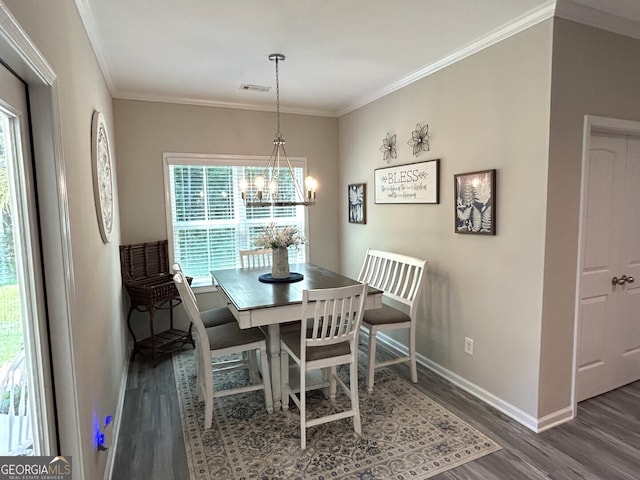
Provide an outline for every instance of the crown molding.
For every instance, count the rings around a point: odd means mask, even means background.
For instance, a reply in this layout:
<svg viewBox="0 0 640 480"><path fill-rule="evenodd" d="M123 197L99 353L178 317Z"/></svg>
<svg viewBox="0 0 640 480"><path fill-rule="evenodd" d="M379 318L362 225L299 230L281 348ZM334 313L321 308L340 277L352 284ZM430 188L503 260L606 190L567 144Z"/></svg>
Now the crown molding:
<svg viewBox="0 0 640 480"><path fill-rule="evenodd" d="M276 112L275 105L236 103L210 100L199 98L195 98L165 95L167 96L135 93L131 92L117 91L111 95L115 98L125 100L146 101L151 102L179 104L245 110L272 112ZM280 106L281 113L336 118L336 112L325 110L284 107Z"/></svg>
<svg viewBox="0 0 640 480"><path fill-rule="evenodd" d="M281 113L329 117L340 117L394 92L468 57L499 42L519 33L543 21L553 17L556 11L556 0L548 0L547 2L516 19L486 34L462 48L444 57L369 95L363 97L347 107L334 110L281 107ZM113 98L128 100L144 101L247 110L275 112L275 107L262 104L249 104L167 95L154 95L123 91L119 90L114 83L105 57L102 53L103 49L96 34L91 32L97 32L90 5L90 0L74 0L108 88Z"/></svg>
<svg viewBox="0 0 640 480"><path fill-rule="evenodd" d="M520 17L486 34L464 47L418 70L382 89L370 95L363 97L357 102L336 113L338 118L409 85L421 79L431 75L476 53L525 30L554 16L556 5L556 0L550 0L537 8L532 10Z"/></svg>
<svg viewBox="0 0 640 480"><path fill-rule="evenodd" d="M94 21L94 16L90 4L90 0L75 0L76 7L78 11L85 30L106 83L107 87L113 97L116 88L112 78L107 60L103 53L104 50L96 32L98 31L97 26Z"/></svg>

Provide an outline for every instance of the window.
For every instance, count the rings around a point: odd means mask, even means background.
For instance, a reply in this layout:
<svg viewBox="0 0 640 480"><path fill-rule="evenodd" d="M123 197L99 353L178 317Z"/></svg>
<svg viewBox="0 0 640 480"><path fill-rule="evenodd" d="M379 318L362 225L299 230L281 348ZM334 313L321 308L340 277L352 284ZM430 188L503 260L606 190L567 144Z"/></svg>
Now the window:
<svg viewBox="0 0 640 480"><path fill-rule="evenodd" d="M306 235L306 219L305 208L301 206L246 208L243 204L239 188L239 179L246 178L251 186L256 175L260 175L269 162L267 157L174 154L164 153L165 196L170 257L180 263L185 273L194 278L193 286L210 285L210 270L240 267L239 250L256 248L252 242L266 224L274 222L282 226L295 226ZM306 158L290 158L297 180L301 185L306 171ZM306 248L302 246L299 250L289 249L290 263L306 262ZM294 183L290 180L282 189L282 194L294 196ZM291 179L288 173L282 172L282 178Z"/></svg>

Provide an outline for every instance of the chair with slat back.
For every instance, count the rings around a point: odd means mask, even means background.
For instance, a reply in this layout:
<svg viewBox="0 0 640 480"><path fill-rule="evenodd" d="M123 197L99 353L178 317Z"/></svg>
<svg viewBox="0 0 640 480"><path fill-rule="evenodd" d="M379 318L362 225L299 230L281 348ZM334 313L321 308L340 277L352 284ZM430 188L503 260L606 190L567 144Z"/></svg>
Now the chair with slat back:
<svg viewBox="0 0 640 480"><path fill-rule="evenodd" d="M198 397L205 400L205 410L204 429L211 428L213 416L213 399L215 398L257 390L264 390L265 406L268 413L273 412L273 403L265 336L258 327L241 330L236 322L205 328L193 296L188 292L188 285L182 273L176 273L173 278L185 309L195 329L194 339L198 346L196 350L196 360L199 371L197 378ZM250 378L253 384L222 390L214 390L213 374L222 369L217 367L222 366L222 362L212 363L214 359L234 354L254 351L259 351L262 370L262 379L258 378L250 371ZM226 360L224 364L224 370L241 367L246 367L246 361Z"/></svg>
<svg viewBox="0 0 640 480"><path fill-rule="evenodd" d="M370 393L373 389L375 368L387 365L409 361L410 365L411 381L417 382L416 352L415 347L417 301L420 297L425 277L427 261L413 257L384 251L368 249L358 280L383 291L383 306L379 309L366 310L363 317L362 328L368 330L369 336L369 355L367 388ZM409 329L409 352L407 356L397 357L389 360L376 362L376 332L393 329ZM397 302L399 307L406 309L406 312L390 305L390 303Z"/></svg>
<svg viewBox="0 0 640 480"><path fill-rule="evenodd" d="M313 312L313 318L309 319L308 328L293 330L283 333L281 340L281 368L282 408L287 411L290 398L300 409L301 448L306 449L306 428L313 426L345 418L353 417L354 431L360 435L361 427L359 408L357 374L357 349L359 333L367 290L366 283L343 287L308 290L303 291L301 317L305 318ZM333 411L328 415L307 419L306 410L306 391L328 386L331 399L335 398L338 384L351 401L351 408L338 412ZM329 369L328 382L317 385L306 385L306 372L319 369ZM297 396L289 382L289 359L293 360L299 368L299 392ZM350 365L350 375L349 388L337 375L337 365Z"/></svg>
<svg viewBox="0 0 640 480"><path fill-rule="evenodd" d="M236 320L232 313L227 306L200 311L199 313L203 324L206 328L216 327L222 325L236 322ZM187 281L185 288L194 305L197 306L197 302L194 292ZM175 262L172 267L173 274L179 273L184 276L180 263ZM196 362L196 374L198 379L200 379L200 371L198 362ZM189 336L192 337L193 331L193 323L191 323L189 327ZM196 356L199 355L197 351L199 347L198 343L194 341L194 347L196 350Z"/></svg>
<svg viewBox="0 0 640 480"><path fill-rule="evenodd" d="M201 311L200 312L201 318L206 328L207 328L224 324L237 321L227 306ZM172 265L173 274L180 273L184 274L180 264L176 262ZM192 298L193 302L197 305L197 301L192 289L191 289L189 285L188 292Z"/></svg>
<svg viewBox="0 0 640 480"><path fill-rule="evenodd" d="M259 249L257 250L240 250L239 252L241 263L241 269L268 267L272 265L272 249Z"/></svg>

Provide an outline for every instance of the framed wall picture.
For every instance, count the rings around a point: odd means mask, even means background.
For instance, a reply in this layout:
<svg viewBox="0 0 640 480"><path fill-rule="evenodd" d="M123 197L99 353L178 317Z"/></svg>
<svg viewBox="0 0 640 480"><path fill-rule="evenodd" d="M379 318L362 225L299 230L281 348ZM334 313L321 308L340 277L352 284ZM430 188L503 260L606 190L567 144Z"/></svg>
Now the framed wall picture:
<svg viewBox="0 0 640 480"><path fill-rule="evenodd" d="M377 169L374 171L375 187L375 204L439 204L439 159L433 160Z"/></svg>
<svg viewBox="0 0 640 480"><path fill-rule="evenodd" d="M348 185L348 209L349 223L366 224L366 184L362 183L357 184L352 184Z"/></svg>
<svg viewBox="0 0 640 480"><path fill-rule="evenodd" d="M455 225L455 233L496 235L496 169L481 171L454 175Z"/></svg>

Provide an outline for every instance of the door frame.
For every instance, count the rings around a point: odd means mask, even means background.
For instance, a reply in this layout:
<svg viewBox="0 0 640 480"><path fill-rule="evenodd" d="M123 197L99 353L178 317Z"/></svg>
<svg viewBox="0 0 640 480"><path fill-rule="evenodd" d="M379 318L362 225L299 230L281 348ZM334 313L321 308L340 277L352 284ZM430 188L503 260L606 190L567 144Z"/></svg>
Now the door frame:
<svg viewBox="0 0 640 480"><path fill-rule="evenodd" d="M74 456L74 470L78 478L84 478L84 464L77 392L71 308L75 292L73 269L68 195L66 189L66 176L63 152L58 89L56 73L4 4L0 0L0 55L6 66L28 85L28 101L31 117L33 152L40 212L40 226L46 290L50 348L54 387L56 427L55 438L50 438L55 455L70 454Z"/></svg>
<svg viewBox="0 0 640 480"><path fill-rule="evenodd" d="M582 267L582 249L585 224L587 188L586 189L587 172L592 135L597 134L626 135L640 137L640 122L636 121L589 115L584 116L582 162L581 169L580 205L579 216L579 230L578 239L576 281L574 312L574 339L571 399L572 407L572 417L577 416L577 408L576 391L577 383L580 318L579 314L580 308L580 283Z"/></svg>

